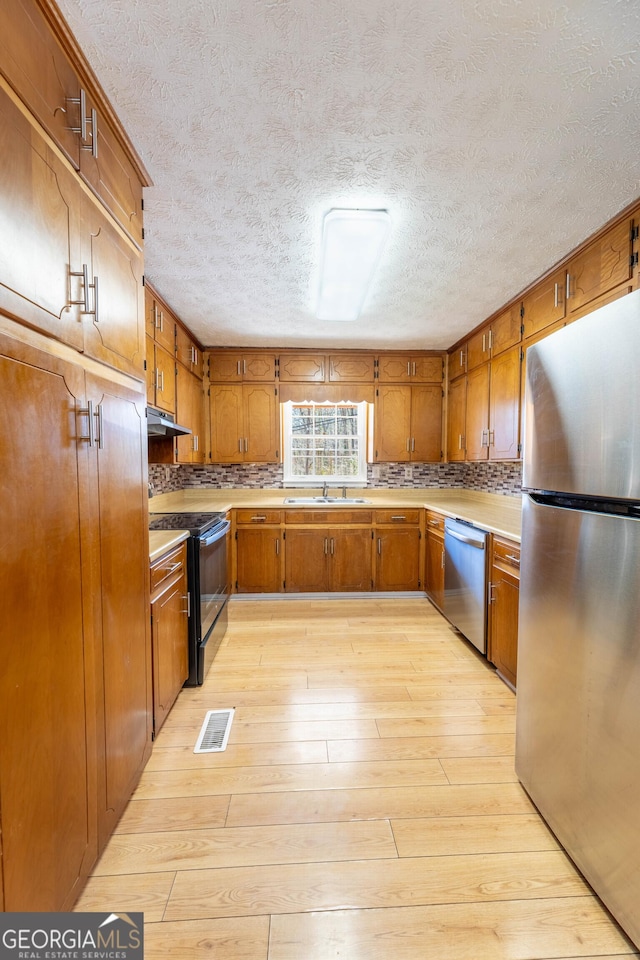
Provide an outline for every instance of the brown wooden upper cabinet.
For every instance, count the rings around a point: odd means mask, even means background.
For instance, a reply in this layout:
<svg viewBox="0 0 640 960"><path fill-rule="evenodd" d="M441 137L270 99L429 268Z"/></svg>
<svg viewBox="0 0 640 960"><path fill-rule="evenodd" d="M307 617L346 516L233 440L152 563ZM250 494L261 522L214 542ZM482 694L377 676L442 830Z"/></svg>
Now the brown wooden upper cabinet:
<svg viewBox="0 0 640 960"><path fill-rule="evenodd" d="M0 71L74 167L139 247L143 244L142 187L148 183L145 173L134 166L122 138L113 126L118 124L104 100L98 101L96 80L88 76L69 54L70 40L65 49L59 36L54 35L45 14L36 0L4 0L0 7Z"/></svg>
<svg viewBox="0 0 640 960"><path fill-rule="evenodd" d="M378 362L378 378L381 383L441 383L444 375L444 361L442 355L401 354L380 354Z"/></svg>
<svg viewBox="0 0 640 960"><path fill-rule="evenodd" d="M151 286L145 285L145 327L147 336L173 356L176 351L176 319L166 306L156 295Z"/></svg>
<svg viewBox="0 0 640 960"><path fill-rule="evenodd" d="M520 395L522 348L515 346L487 364L480 365L467 375L465 440L467 460L517 460L520 455L519 441L520 429Z"/></svg>
<svg viewBox="0 0 640 960"><path fill-rule="evenodd" d="M496 317L467 341L467 354L466 361L467 372L520 342L521 338L521 308L519 303L515 303Z"/></svg>
<svg viewBox="0 0 640 960"><path fill-rule="evenodd" d="M633 276L634 262L632 255L635 222L632 216L624 219L587 245L585 249L569 260L566 270L565 291L567 318L620 284L630 280Z"/></svg>
<svg viewBox="0 0 640 960"><path fill-rule="evenodd" d="M464 461L466 457L466 397L467 385L466 378L458 378L449 384L447 399L447 458L448 462L459 461Z"/></svg>
<svg viewBox="0 0 640 960"><path fill-rule="evenodd" d="M564 319L566 310L566 273L565 268L557 271L535 286L529 293L525 295L522 302L524 333L525 340L537 335L540 331L554 323Z"/></svg>
<svg viewBox="0 0 640 960"><path fill-rule="evenodd" d="M422 384L414 386L399 384L382 384L376 389L375 406L375 447L374 458L376 462L439 462L442 457L442 386L435 384Z"/></svg>
<svg viewBox="0 0 640 960"><path fill-rule="evenodd" d="M334 382L365 383L374 383L374 356L363 354L331 354L329 358L329 381Z"/></svg>
<svg viewBox="0 0 640 960"><path fill-rule="evenodd" d="M271 384L212 384L210 388L210 461L215 463L234 462L279 462L279 428L277 388Z"/></svg>
<svg viewBox="0 0 640 960"><path fill-rule="evenodd" d="M326 377L327 359L324 354L316 353L287 354L282 353L279 360L279 374L281 382L323 383Z"/></svg>
<svg viewBox="0 0 640 960"><path fill-rule="evenodd" d="M187 369L192 373L202 379L204 374L204 360L203 353L199 346L186 328L179 323L176 326L176 359Z"/></svg>
<svg viewBox="0 0 640 960"><path fill-rule="evenodd" d="M269 382L275 380L276 374L276 355L272 353L265 353L259 352L251 353L228 351L211 351L209 355L209 377L212 382L221 383L244 382Z"/></svg>

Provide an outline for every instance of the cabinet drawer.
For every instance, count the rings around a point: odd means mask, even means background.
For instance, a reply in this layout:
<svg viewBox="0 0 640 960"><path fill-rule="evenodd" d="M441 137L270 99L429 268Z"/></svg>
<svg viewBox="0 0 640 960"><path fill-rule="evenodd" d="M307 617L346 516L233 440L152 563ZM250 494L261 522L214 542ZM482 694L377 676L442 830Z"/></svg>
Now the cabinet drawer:
<svg viewBox="0 0 640 960"><path fill-rule="evenodd" d="M516 542L504 540L494 537L493 540L493 563L498 566L506 568L516 575L519 575L520 557L520 546Z"/></svg>
<svg viewBox="0 0 640 960"><path fill-rule="evenodd" d="M237 509L235 515L237 524L279 524L281 520L281 511L269 509Z"/></svg>
<svg viewBox="0 0 640 960"><path fill-rule="evenodd" d="M444 537L444 526L445 516L436 512L427 509L426 514L426 523L427 531L430 532L439 533Z"/></svg>
<svg viewBox="0 0 640 960"><path fill-rule="evenodd" d="M407 510L399 508L391 510L375 510L375 524L410 524L417 525L420 521L420 509L411 509Z"/></svg>
<svg viewBox="0 0 640 960"><path fill-rule="evenodd" d="M181 575L186 566L186 543L181 543L177 548L164 555L151 566L150 571L151 582L150 584L152 596L156 592L161 592L161 588Z"/></svg>
<svg viewBox="0 0 640 960"><path fill-rule="evenodd" d="M328 510L303 509L299 510L285 510L285 521L289 524L313 524L317 523L341 525L348 524L371 524L372 514L371 510L352 510L342 509Z"/></svg>

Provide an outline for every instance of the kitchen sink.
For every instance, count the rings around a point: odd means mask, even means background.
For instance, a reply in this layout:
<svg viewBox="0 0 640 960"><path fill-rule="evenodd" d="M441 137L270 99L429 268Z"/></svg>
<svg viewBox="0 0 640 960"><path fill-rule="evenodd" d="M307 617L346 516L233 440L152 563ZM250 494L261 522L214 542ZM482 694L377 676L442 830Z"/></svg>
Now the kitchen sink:
<svg viewBox="0 0 640 960"><path fill-rule="evenodd" d="M304 505L327 504L344 504L348 505L359 504L367 504L372 502L364 498L351 498L323 496L317 496L313 497L294 497L284 498L284 505Z"/></svg>

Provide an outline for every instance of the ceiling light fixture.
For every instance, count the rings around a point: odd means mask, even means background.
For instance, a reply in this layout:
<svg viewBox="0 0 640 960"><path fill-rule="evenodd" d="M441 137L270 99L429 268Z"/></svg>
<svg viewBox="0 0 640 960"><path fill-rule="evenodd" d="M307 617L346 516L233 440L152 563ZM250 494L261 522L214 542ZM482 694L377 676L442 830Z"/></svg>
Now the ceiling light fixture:
<svg viewBox="0 0 640 960"><path fill-rule="evenodd" d="M391 220L387 210L345 209L334 208L325 215L323 222L322 248L319 297L316 315L318 319L326 321L353 321L357 319L362 309L381 255L390 232Z"/></svg>

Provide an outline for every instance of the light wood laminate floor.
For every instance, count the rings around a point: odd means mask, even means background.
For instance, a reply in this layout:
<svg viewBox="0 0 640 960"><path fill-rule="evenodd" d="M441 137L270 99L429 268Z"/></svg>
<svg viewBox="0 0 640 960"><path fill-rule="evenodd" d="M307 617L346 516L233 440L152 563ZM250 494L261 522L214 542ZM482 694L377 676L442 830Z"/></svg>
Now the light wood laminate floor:
<svg viewBox="0 0 640 960"><path fill-rule="evenodd" d="M183 690L159 737L138 788L78 904L78 910L145 911L145 960L531 960L593 958L622 960L638 954L589 889L535 811L513 772L515 698L484 661L424 599L230 601L230 627L203 688ZM237 707L228 747L224 753L196 756L192 750L207 709Z"/></svg>

